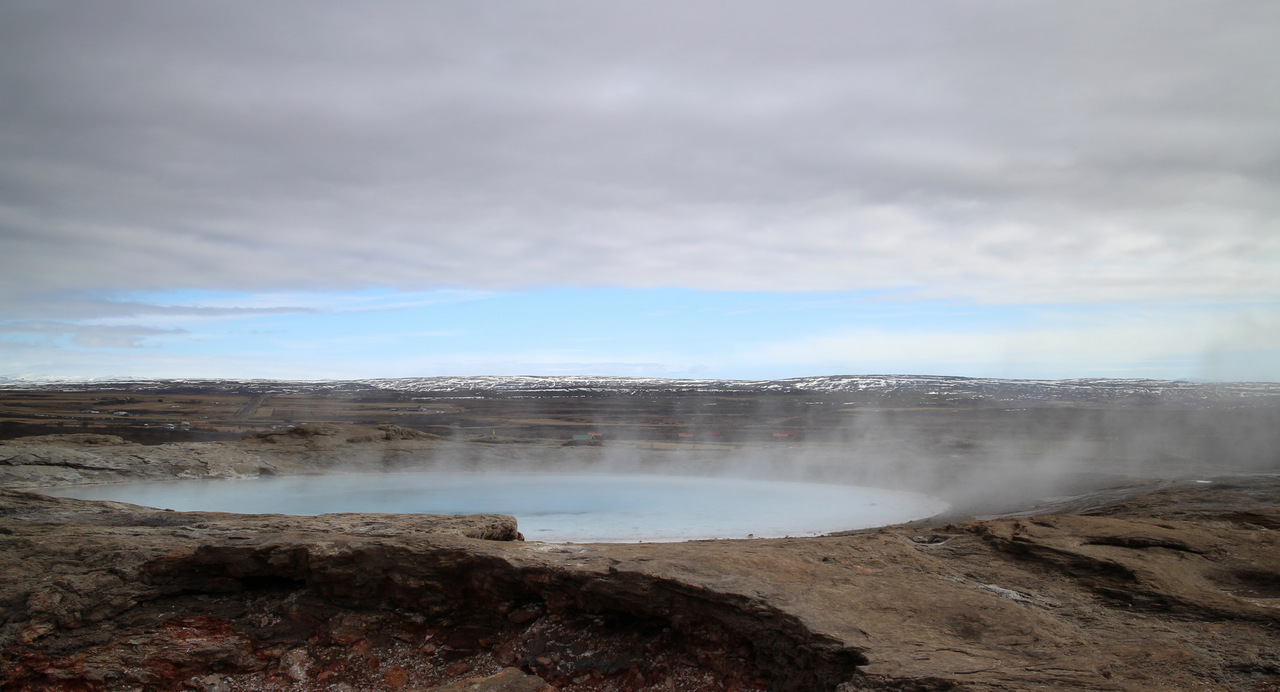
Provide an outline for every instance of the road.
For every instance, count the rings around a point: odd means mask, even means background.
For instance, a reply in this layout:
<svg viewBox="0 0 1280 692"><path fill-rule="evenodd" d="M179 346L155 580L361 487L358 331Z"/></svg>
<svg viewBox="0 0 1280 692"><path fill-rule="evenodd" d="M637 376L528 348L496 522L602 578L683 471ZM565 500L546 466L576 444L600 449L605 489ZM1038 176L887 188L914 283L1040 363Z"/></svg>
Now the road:
<svg viewBox="0 0 1280 692"><path fill-rule="evenodd" d="M234 421L241 421L245 420L253 415L268 395L258 395L244 406L240 410L233 418Z"/></svg>

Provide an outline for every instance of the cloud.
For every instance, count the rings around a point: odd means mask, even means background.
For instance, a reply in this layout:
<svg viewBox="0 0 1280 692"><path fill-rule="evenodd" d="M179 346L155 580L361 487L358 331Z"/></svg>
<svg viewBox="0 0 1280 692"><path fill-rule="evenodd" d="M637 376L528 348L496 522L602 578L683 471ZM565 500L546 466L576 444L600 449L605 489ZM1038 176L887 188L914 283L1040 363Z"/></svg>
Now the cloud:
<svg viewBox="0 0 1280 692"><path fill-rule="evenodd" d="M874 369L910 361L916 370L958 372L975 363L996 373L1160 370L1223 377L1275 372L1280 271L1280 42L1280 4L1137 0L1031 4L1010 0L930 4L738 1L454 4L123 0L111 4L3 3L0 12L0 342L8 372L204 372L349 375L356 360L412 375L425 369L654 372L724 371L715 354L733 351L646 333L642 349L624 328L593 351L551 329L534 346L482 324L523 324L540 308L552 322L573 311L541 288L646 290L600 294L635 303L673 286L700 292L800 292L798 302L883 297L912 318L866 323L864 309L827 306L790 340L753 347L744 330L735 372ZM331 347L306 363L279 363L291 343ZM471 335L418 354L391 348L453 334ZM626 311L573 293L584 313L613 314ZM478 356L480 334L495 334L503 347ZM944 312L948 323L925 329L921 322Z"/></svg>
<svg viewBox="0 0 1280 692"><path fill-rule="evenodd" d="M0 323L0 340L13 344L29 344L47 347L56 347L65 341L78 348L107 349L141 349L147 341L158 336L179 335L187 332L179 329L160 329L134 325L124 325L118 326L83 324L55 321L13 320Z"/></svg>
<svg viewBox="0 0 1280 692"><path fill-rule="evenodd" d="M0 8L0 284L13 295L193 289L306 293L362 288L506 290L542 286L681 286L718 290L845 290L895 288L987 302L1062 302L1202 298L1252 300L1280 295L1280 178L1278 9L1265 3L938 3L926 13L902 3L666 3L438 5L394 2L358 8L340 4L131 2L81 6L18 2Z"/></svg>
<svg viewBox="0 0 1280 692"><path fill-rule="evenodd" d="M1142 309L1100 314L1064 314L1044 316L1030 324L998 326L918 326L909 329L845 328L756 345L735 356L746 362L770 362L829 372L921 372L922 365L934 373L1014 377L1026 377L1028 372L1041 373L1036 377L1137 376L1168 378L1171 371L1182 371L1185 376L1219 380L1274 380L1280 351L1280 319L1272 306L1225 310L1204 306L1190 306L1180 310Z"/></svg>
<svg viewBox="0 0 1280 692"><path fill-rule="evenodd" d="M28 290L15 295L15 300L5 305L5 316L11 319L54 318L69 320L90 319L103 324L142 319L209 319L318 312L318 308L300 305L282 305L262 307L240 305L215 306L184 304L158 304L144 300L118 299L88 295L67 296L59 294L43 295Z"/></svg>

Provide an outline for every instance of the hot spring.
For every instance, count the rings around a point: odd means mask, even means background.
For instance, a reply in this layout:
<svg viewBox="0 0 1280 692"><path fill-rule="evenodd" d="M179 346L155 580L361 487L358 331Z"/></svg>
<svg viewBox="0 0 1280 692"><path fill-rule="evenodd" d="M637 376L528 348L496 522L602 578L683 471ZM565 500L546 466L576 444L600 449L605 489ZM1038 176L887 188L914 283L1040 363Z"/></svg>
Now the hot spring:
<svg viewBox="0 0 1280 692"><path fill-rule="evenodd" d="M526 539L539 541L595 542L676 541L721 538L807 536L886 525L934 516L948 507L942 500L913 492L831 484L685 476L428 472L325 475L85 486L43 490L46 494L84 499L117 501L173 510L306 515L347 512L363 513L504 514L515 516Z"/></svg>

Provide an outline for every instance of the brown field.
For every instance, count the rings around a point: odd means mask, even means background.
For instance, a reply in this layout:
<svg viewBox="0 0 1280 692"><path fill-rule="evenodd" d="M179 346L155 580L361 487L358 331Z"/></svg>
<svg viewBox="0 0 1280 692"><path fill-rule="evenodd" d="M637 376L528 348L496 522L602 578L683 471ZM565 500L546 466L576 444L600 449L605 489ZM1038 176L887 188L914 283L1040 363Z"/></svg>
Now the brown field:
<svg viewBox="0 0 1280 692"><path fill-rule="evenodd" d="M137 444L91 435L5 441L4 469L25 485L0 488L0 569L12 594L0 602L0 689L223 689L505 689L498 677L518 675L534 689L592 692L749 690L1278 689L1276 556L1280 554L1280 410L1273 399L1197 401L1006 401L910 394L650 391L631 395L482 391L429 395L374 391L270 391L227 385L161 390L153 385L76 391L0 390L0 434L7 438L86 432L115 434ZM909 524L821 537L664 543L571 545L520 541L513 517L333 514L317 517L188 513L50 497L20 491L41 479L98 483L128 478L221 477L418 467L433 456L490 469L520 464L668 463L682 471L713 472L750 462L754 472L919 488L952 502L952 512ZM214 444L152 445L246 438Z"/></svg>
<svg viewBox="0 0 1280 692"><path fill-rule="evenodd" d="M114 434L142 444L227 439L313 422L368 426L392 424L463 441L572 442L575 435L597 434L604 446L732 451L791 447L868 456L926 458L933 464L998 463L1002 460L1063 455L1087 460L1092 470L1177 476L1206 470L1267 470L1280 466L1280 408L1268 399L1251 406L1047 401L1018 403L869 393L655 392L624 396L486 391L428 394L382 391L297 391L269 393L227 385L168 389L92 388L78 391L0 390L0 439L52 433L93 432Z"/></svg>

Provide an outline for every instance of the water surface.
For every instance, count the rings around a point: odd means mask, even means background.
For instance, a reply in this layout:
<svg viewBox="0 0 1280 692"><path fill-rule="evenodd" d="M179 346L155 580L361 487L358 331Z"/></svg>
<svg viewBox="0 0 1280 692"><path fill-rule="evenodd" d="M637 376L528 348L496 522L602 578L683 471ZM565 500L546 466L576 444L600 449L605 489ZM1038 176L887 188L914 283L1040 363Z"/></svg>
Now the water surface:
<svg viewBox="0 0 1280 692"><path fill-rule="evenodd" d="M948 508L942 500L911 492L842 485L687 476L429 472L420 473L334 474L329 475L84 486L41 491L51 495L124 502L174 510L305 515L339 512L422 513L452 514L495 513L514 515L528 540L588 542L671 541L717 538L804 536L886 525L932 516Z"/></svg>

